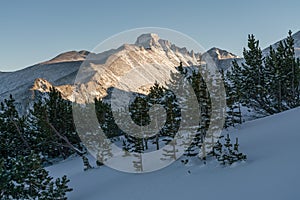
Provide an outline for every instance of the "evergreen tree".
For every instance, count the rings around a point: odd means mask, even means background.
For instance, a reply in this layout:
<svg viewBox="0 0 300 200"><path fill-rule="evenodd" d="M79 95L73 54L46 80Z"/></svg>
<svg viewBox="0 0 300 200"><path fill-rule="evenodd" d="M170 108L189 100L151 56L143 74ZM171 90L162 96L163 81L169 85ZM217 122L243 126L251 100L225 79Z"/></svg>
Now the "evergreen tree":
<svg viewBox="0 0 300 200"><path fill-rule="evenodd" d="M97 117L100 124L101 128L105 134L107 138L111 138L125 134L119 128L114 119L110 104L107 103L100 99L95 99L95 108Z"/></svg>
<svg viewBox="0 0 300 200"><path fill-rule="evenodd" d="M71 191L72 189L68 188L67 184L69 181L65 176L52 182L53 179L43 167L41 159L36 153L40 153L37 147L40 139L37 136L31 129L28 123L26 116L20 117L15 107L15 101L11 94L9 99L5 99L1 104L0 109L0 154L1 152L0 161L0 193L1 199L66 199L66 193Z"/></svg>
<svg viewBox="0 0 300 200"><path fill-rule="evenodd" d="M288 104L289 108L293 108L297 106L299 106L299 86L300 72L299 57L297 60L295 57L294 40L292 36L292 32L290 30L288 34L288 35L285 41L284 40L285 52L285 66L282 67L284 67L286 72L287 72L287 85L286 90L287 88L286 95L286 103Z"/></svg>
<svg viewBox="0 0 300 200"><path fill-rule="evenodd" d="M270 108L274 108L274 112L280 112L287 109L287 108L283 101L283 87L285 83L283 83L283 79L285 75L281 73L283 73L280 66L282 65L283 58L282 56L284 51L283 44L284 43L280 42L276 52L270 45L270 49L269 54L266 58L265 61L265 75L267 80L266 84L268 93L269 93L270 97Z"/></svg>
<svg viewBox="0 0 300 200"><path fill-rule="evenodd" d="M44 200L53 199L67 199L66 193L73 190L67 186L69 181L66 176L64 176L53 181L53 179L46 170L42 167L40 157L32 153L28 155L20 155L13 157L1 157L0 162L0 193L1 199L46 199Z"/></svg>
<svg viewBox="0 0 300 200"><path fill-rule="evenodd" d="M39 141L38 146L39 151L44 155L46 159L50 159L58 157L66 158L72 154L75 153L80 156L84 161L85 157L85 148L81 145L81 141L75 130L72 113L72 109L71 102L67 101L62 98L61 93L54 88L51 88L49 94L43 98L34 103L33 109L31 110L30 121L34 130L35 134ZM92 167L89 164L84 167L88 169Z"/></svg>
<svg viewBox="0 0 300 200"><path fill-rule="evenodd" d="M204 142L205 141L206 133L210 123L211 109L211 103L210 94L207 87L206 82L210 81L209 77L211 76L207 73L209 73L206 69L205 71L205 66L200 65L198 69L200 71L193 71L191 78L191 83L196 96L198 101L198 103L200 110L200 117L199 127L191 143L186 152L187 157L188 156L195 156L199 154L200 152L201 146ZM206 81L204 81L203 77L206 77Z"/></svg>
<svg viewBox="0 0 300 200"><path fill-rule="evenodd" d="M7 156L14 157L18 155L24 155L28 153L33 147L34 139L32 135L26 122L26 117L20 117L14 105L15 101L11 94L9 99L5 99L0 105L0 149L1 157Z"/></svg>
<svg viewBox="0 0 300 200"><path fill-rule="evenodd" d="M226 165L226 164L231 165L236 162L243 161L247 159L246 155L240 152L239 153L239 149L238 138L236 138L236 141L234 145L231 143L231 139L230 138L228 133L225 139L225 143L223 146L219 141L218 143L215 147L215 148L217 151L216 155L215 156L220 163L221 161L221 164Z"/></svg>
<svg viewBox="0 0 300 200"><path fill-rule="evenodd" d="M235 126L235 124L241 124L242 122L241 104L240 89L239 85L237 84L230 84L227 77L224 76L224 72L222 70L222 78L223 80L226 93L226 102L227 108L225 124L224 123L225 128L229 127L230 126ZM232 79L240 79L237 77L232 77ZM234 65L237 65L236 61L233 61ZM230 76L230 73L227 73L227 76Z"/></svg>
<svg viewBox="0 0 300 200"><path fill-rule="evenodd" d="M259 41L255 39L254 35L249 35L248 38L248 46L249 50L248 50L244 48L243 54L245 59L245 63L246 64L242 63L243 69L242 74L246 79L244 80L245 82L243 89L245 91L245 95L247 91L248 96L252 99L257 99L258 102L262 97L263 87L264 82L263 77L263 61L262 52L259 46Z"/></svg>
<svg viewBox="0 0 300 200"><path fill-rule="evenodd" d="M300 64L299 59L295 59L294 39L290 30L288 36L285 41L280 41L275 49L270 46L269 54L263 59L259 45L259 41L255 39L253 35L249 35L248 42L248 50L244 49L244 53L245 63L242 63L242 68L236 62L233 62L232 70L228 76L234 88L237 88L240 94L238 94L242 103L264 114L272 114L299 106L299 94Z"/></svg>
<svg viewBox="0 0 300 200"><path fill-rule="evenodd" d="M243 54L245 59L245 63L243 63L241 68L235 61L233 64L232 74L229 77L234 85L234 87L239 88L242 103L260 112L266 112L273 115L274 111L268 106L268 96L266 90L266 86L265 73L263 65L263 59L262 52L259 46L259 41L255 39L254 35L248 35L248 49L244 48Z"/></svg>
<svg viewBox="0 0 300 200"><path fill-rule="evenodd" d="M269 97L270 102L269 107L273 108L274 112L280 112L294 107L299 106L299 90L300 68L299 60L295 58L294 41L290 31L288 36L285 41L280 41L276 49L270 46L269 55L267 55L264 63L266 72L265 74L267 82L267 86Z"/></svg>
<svg viewBox="0 0 300 200"><path fill-rule="evenodd" d="M163 106L166 111L166 116L160 116L158 120L156 115L156 119L153 119L157 125L158 123L157 121L162 118L163 118L167 119L164 125L161 130L157 133L155 137L154 144L156 144L156 147L157 151L160 147L159 146L160 137L164 139L165 143L167 143L173 139L174 133L175 128L173 124L176 116L177 115L173 112L176 112L174 107L176 97L173 95L172 97L172 92L167 90L165 87L161 86L156 82L155 83L150 89L150 91L148 95L147 96L147 100L150 108L156 104L159 104Z"/></svg>

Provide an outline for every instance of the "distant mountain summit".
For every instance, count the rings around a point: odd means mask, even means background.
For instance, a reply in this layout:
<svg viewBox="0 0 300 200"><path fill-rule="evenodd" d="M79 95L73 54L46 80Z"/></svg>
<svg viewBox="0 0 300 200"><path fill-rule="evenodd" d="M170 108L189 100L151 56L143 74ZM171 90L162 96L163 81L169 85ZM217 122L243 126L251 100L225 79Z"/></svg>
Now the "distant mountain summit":
<svg viewBox="0 0 300 200"><path fill-rule="evenodd" d="M139 46L143 46L146 49L153 47L158 48L162 47L161 46L159 42L159 40L161 40L157 34L151 33L146 33L148 34L143 34L138 37L135 43L135 45Z"/></svg>
<svg viewBox="0 0 300 200"><path fill-rule="evenodd" d="M225 70L230 67L233 60L236 59L240 59L238 56L225 50L214 47L213 47L203 54L203 56L205 56L209 55L215 63L218 68Z"/></svg>
<svg viewBox="0 0 300 200"><path fill-rule="evenodd" d="M225 50L214 47L212 48L205 53L208 53L213 59L220 60L229 59L240 58L234 54L229 52Z"/></svg>
<svg viewBox="0 0 300 200"><path fill-rule="evenodd" d="M153 33L146 33L148 34L143 34L138 37L135 43L136 46L141 46L146 49L150 50L152 47L158 49L165 51L169 51L178 52L184 55L188 55L192 57L196 57L199 58L200 54L201 56L200 52L196 53L195 54L193 50L189 51L186 47L179 47L167 40L161 39L160 39L158 35Z"/></svg>
<svg viewBox="0 0 300 200"><path fill-rule="evenodd" d="M80 61L84 61L86 58L90 53L91 52L83 50L81 51L71 51L60 54L52 59L48 61L41 63L42 64L51 64L56 63L69 62Z"/></svg>

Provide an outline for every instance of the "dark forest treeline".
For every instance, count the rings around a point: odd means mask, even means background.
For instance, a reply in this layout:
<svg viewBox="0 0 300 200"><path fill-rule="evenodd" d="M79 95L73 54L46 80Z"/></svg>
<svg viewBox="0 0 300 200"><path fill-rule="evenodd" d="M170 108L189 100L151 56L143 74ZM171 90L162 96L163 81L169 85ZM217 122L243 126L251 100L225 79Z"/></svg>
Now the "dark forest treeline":
<svg viewBox="0 0 300 200"><path fill-rule="evenodd" d="M288 36L284 41L280 41L276 48L271 47L267 55L263 55L260 47L259 46L259 41L255 39L254 35L249 35L248 40L248 49L245 48L243 54L246 62L240 65L236 62L234 62L231 70L227 73L228 80L233 96L234 101L238 102L263 114L268 115L284 111L299 106L299 97L300 65L299 58L295 58L294 39L290 30Z"/></svg>

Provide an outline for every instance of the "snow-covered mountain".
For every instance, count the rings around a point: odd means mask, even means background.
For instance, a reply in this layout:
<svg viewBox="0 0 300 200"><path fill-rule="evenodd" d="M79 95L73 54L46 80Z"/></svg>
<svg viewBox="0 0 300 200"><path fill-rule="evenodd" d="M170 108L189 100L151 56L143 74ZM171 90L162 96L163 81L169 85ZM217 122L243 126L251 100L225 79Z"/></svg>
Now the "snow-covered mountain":
<svg viewBox="0 0 300 200"><path fill-rule="evenodd" d="M170 71L174 71L181 61L185 65L196 65L199 59L200 54L189 51L184 47L179 47L166 40L161 39L155 34L150 33L139 36L134 44L125 44L116 49L112 49L108 51L96 54L85 51L74 51L63 53L48 61L14 72L0 73L1 84L0 87L0 101L12 94L20 105L26 105L35 94L35 91L47 91L52 85L57 87L63 94L65 98L72 100L72 96L73 84L81 64L85 61L86 67L93 74L87 82L82 83L81 89L91 91L97 94L97 97L102 97L106 95L107 88L115 86L120 78L131 70L139 68L139 74L132 83L138 84L143 76L148 76L147 72L149 69L153 76L151 81L159 80L163 81L170 75ZM145 91L148 86L144 86L138 91ZM147 70L143 70L142 67L148 67ZM105 67L106 71L102 71Z"/></svg>
<svg viewBox="0 0 300 200"><path fill-rule="evenodd" d="M232 61L235 59L241 59L238 56L225 50L214 47L213 47L203 54L204 55L208 54L211 57L218 67L219 68L224 70L231 66Z"/></svg>
<svg viewBox="0 0 300 200"><path fill-rule="evenodd" d="M220 49L215 47L212 48L205 53L207 53L212 57L217 60L222 60L231 59L238 58L238 56L234 55L235 54L229 52L225 50Z"/></svg>
<svg viewBox="0 0 300 200"><path fill-rule="evenodd" d="M111 87L115 87L126 91L129 87L132 92L146 93L148 88L157 81L163 83L170 79L170 71L176 72L176 67L182 62L184 66L197 65L200 55L188 50L185 48L180 48L166 40L161 39L155 34L150 33L139 36L134 44L125 44L118 48L112 55L102 58L102 54L98 54L87 58L81 70L78 75L77 80L81 80L80 83L76 81L76 91L75 96L77 102L87 102L91 101L96 97L101 98L107 96L107 89ZM122 88L118 85L122 78ZM82 96L76 95L84 93Z"/></svg>
<svg viewBox="0 0 300 200"><path fill-rule="evenodd" d="M86 58L90 53L90 52L82 50L83 51L76 52L78 51L71 51L60 54L52 59L48 61L41 63L42 64L49 64L58 63L67 62L80 61L84 61Z"/></svg>
<svg viewBox="0 0 300 200"><path fill-rule="evenodd" d="M17 101L17 107L19 107L19 110L29 103L36 93L32 90L31 90L34 84L36 79L44 79L52 84L57 85L61 85L72 84L79 68L82 62L83 61L74 61L70 62L65 62L45 64L41 63L18 71L12 72L0 73L0 78L1 82L0 87L0 100L1 102L4 98L8 98L9 94L12 94Z"/></svg>

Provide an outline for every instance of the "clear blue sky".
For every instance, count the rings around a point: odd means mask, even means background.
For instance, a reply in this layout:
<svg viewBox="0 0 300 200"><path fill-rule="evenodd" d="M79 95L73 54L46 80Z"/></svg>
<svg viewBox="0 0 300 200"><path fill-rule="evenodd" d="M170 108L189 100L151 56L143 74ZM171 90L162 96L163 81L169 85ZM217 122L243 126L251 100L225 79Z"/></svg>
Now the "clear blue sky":
<svg viewBox="0 0 300 200"><path fill-rule="evenodd" d="M125 30L141 27L161 27L173 29L184 33L195 39L207 50L214 46L228 50L238 55L242 55L242 48L246 45L247 35L252 32L261 42L263 48L286 36L289 29L295 32L300 31L300 0L251 0L246 1L240 0L222 0L206 1L198 0L157 0L89 1L70 1L60 1L56 0L42 1L21 1L11 0L0 2L0 71L10 71L20 69L49 59L60 53L71 50L91 50L102 41L111 36Z"/></svg>

